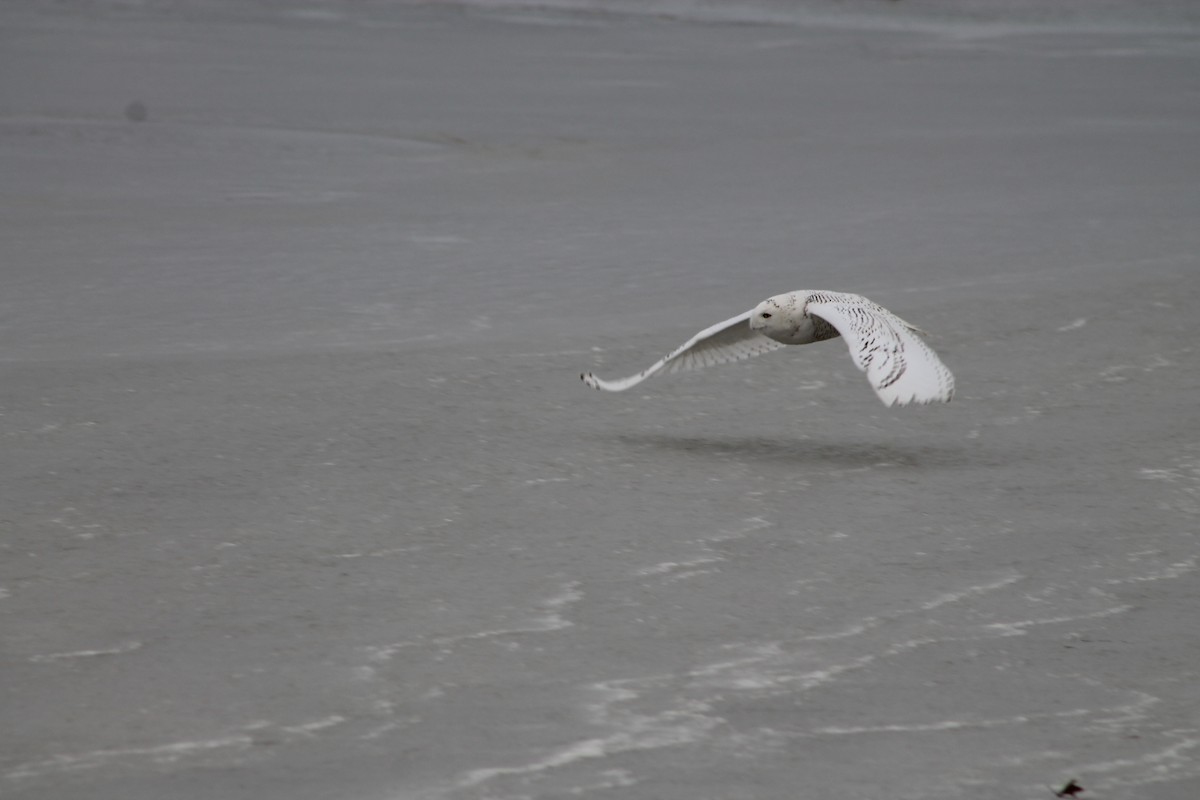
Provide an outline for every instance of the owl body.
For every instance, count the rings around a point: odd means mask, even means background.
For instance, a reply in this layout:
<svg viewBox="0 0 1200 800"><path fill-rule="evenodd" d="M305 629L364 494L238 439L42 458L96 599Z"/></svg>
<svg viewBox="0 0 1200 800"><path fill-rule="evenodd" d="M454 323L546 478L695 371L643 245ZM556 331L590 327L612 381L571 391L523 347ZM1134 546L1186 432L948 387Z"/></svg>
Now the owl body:
<svg viewBox="0 0 1200 800"><path fill-rule="evenodd" d="M586 385L608 391L623 391L656 374L689 370L764 354L787 345L809 344L839 337L845 340L851 357L885 406L950 402L954 393L954 375L921 337L925 332L879 305L858 294L820 290L790 292L770 297L752 309L705 329L640 373L618 380L603 380L591 372L580 375Z"/></svg>
<svg viewBox="0 0 1200 800"><path fill-rule="evenodd" d="M810 302L826 302L833 299L835 293L797 291L774 296L762 302L753 311L749 320L749 327L773 340L786 345L808 344L839 337L841 333L823 318L808 313L807 308Z"/></svg>

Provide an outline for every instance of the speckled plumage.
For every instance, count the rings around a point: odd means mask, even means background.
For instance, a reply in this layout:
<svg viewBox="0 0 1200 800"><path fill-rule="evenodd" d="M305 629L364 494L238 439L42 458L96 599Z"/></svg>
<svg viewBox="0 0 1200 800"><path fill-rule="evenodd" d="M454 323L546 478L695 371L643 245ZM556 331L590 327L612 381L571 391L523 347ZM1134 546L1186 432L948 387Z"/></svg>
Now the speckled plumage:
<svg viewBox="0 0 1200 800"><path fill-rule="evenodd" d="M797 291L770 297L753 309L704 330L642 372L626 378L606 381L589 372L580 376L592 388L621 392L656 374L689 370L759 355L789 344L807 344L840 336L845 339L855 364L865 373L873 389L887 406L949 402L954 392L954 376L927 344L917 335L924 332L884 308L860 295L828 291Z"/></svg>

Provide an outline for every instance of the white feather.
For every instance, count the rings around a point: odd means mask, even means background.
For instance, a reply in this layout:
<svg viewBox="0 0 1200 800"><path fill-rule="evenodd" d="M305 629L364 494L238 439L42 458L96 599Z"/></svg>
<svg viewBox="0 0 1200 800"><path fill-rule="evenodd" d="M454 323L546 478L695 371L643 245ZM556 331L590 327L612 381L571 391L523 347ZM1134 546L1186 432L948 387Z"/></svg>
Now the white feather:
<svg viewBox="0 0 1200 800"><path fill-rule="evenodd" d="M609 391L623 391L660 372L674 372L698 369L708 366L753 357L785 346L749 328L748 320L752 312L747 312L707 328L642 372L625 378L606 381L589 372L580 376L588 386Z"/></svg>
<svg viewBox="0 0 1200 800"><path fill-rule="evenodd" d="M884 404L889 406L951 401L954 389L954 376L928 345L916 334L919 330L886 309L858 295L839 293L823 293L837 299L826 302L809 301L806 312L830 323L845 339L856 366L865 373L870 384Z"/></svg>

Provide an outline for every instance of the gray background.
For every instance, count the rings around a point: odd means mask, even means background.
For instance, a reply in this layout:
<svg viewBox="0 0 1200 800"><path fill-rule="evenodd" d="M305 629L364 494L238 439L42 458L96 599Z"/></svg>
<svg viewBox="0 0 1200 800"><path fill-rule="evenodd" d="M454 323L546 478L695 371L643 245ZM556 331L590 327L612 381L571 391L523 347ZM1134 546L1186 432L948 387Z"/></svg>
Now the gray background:
<svg viewBox="0 0 1200 800"><path fill-rule="evenodd" d="M0 796L70 800L189 798L679 798L1041 798L1073 776L1093 799L1190 800L1200 795L1200 660L1196 550L1200 503L1197 320L1200 280L1200 49L1187 5L1105 3L1103 17L1011 18L985 2L956 17L942 3L742 4L743 18L713 23L707 4L659 4L640 16L373 2L11 2L0 7L0 618ZM924 328L959 380L950 406L892 410L880 405L837 341L601 395L580 385L578 372L634 373L699 329L794 288L862 292Z"/></svg>

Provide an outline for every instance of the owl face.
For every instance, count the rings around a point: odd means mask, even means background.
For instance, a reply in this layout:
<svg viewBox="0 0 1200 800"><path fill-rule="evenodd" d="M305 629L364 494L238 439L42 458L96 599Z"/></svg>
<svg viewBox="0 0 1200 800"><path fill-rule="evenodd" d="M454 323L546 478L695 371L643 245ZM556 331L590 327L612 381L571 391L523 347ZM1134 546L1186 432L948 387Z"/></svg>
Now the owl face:
<svg viewBox="0 0 1200 800"><path fill-rule="evenodd" d="M773 333L782 334L794 328L793 314L795 309L795 298L792 294L772 296L756 306L751 315L749 321L750 328L768 335Z"/></svg>

